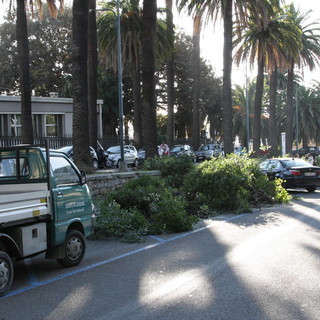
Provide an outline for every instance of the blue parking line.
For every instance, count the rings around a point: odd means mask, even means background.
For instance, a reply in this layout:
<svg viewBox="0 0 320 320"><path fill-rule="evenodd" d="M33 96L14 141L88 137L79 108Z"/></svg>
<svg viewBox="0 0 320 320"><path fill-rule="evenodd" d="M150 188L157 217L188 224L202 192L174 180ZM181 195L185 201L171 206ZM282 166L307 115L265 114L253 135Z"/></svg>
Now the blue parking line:
<svg viewBox="0 0 320 320"><path fill-rule="evenodd" d="M213 223L218 221L214 221L208 225L192 231L180 234L174 237L167 239L166 240L155 236L149 236L152 238L158 241L158 242L154 244L148 245L139 249L134 250L118 256L95 263L85 267L80 268L76 270L68 272L46 280L40 281L37 280L35 275L31 272L28 272L29 279L30 281L30 285L23 288L11 291L5 296L0 299L1 300L17 295L36 288L58 281L78 274L95 268L118 260L156 247L196 233L202 231L211 227ZM244 213L239 215L228 218L219 222L226 222L234 220L242 217L250 213Z"/></svg>

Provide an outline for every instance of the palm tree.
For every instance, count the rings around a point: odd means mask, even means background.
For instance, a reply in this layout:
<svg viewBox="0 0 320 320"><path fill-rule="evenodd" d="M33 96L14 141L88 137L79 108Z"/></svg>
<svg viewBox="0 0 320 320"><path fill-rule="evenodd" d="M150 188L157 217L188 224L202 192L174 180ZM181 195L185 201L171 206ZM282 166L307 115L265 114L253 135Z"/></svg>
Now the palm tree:
<svg viewBox="0 0 320 320"><path fill-rule="evenodd" d="M241 28L247 24L248 18L249 16L256 20L262 19L265 24L268 20L268 8L272 6L279 7L279 0L272 0L268 1L262 0L218 0L214 1L204 0L179 0L178 2L180 10L187 8L190 14L194 14L196 12L200 12L201 15L206 15L208 19L217 19L219 12L223 18L224 32L223 63L223 113L224 149L227 154L233 152L232 115L232 104L231 81L232 59L233 16L237 16L241 22ZM234 7L235 12L232 11Z"/></svg>
<svg viewBox="0 0 320 320"><path fill-rule="evenodd" d="M95 14L96 10L96 0L89 0L89 11L90 9L88 24L88 97L89 119L89 143L96 151L97 149L97 92L97 68L98 62L97 43L97 39L96 16Z"/></svg>
<svg viewBox="0 0 320 320"><path fill-rule="evenodd" d="M143 6L142 35L142 84L142 117L144 142L146 154L146 157L154 157L157 153L157 149L156 120L156 108L155 85L155 60L156 56L155 51L156 26L157 20L157 0L143 0Z"/></svg>
<svg viewBox="0 0 320 320"><path fill-rule="evenodd" d="M31 97L30 74L29 44L28 40L27 21L25 4L25 0L17 0L17 18L16 27L17 43L18 59L20 80L21 100L21 124L22 126L21 131L22 135L23 143L29 144L33 144L33 135L32 116Z"/></svg>
<svg viewBox="0 0 320 320"><path fill-rule="evenodd" d="M25 0L17 0L17 17L16 28L17 42L18 58L20 82L21 100L21 114L22 136L23 143L29 144L33 144L33 130L32 117L31 96L30 73L29 43L28 38L27 23L26 4ZM57 8L55 4L56 0L47 0L47 2L50 14L54 17L57 15ZM39 17L42 17L42 1L37 1L39 8ZM33 1L29 0L29 7L33 13ZM60 0L60 7L63 8L63 0Z"/></svg>
<svg viewBox="0 0 320 320"><path fill-rule="evenodd" d="M122 2L121 24L122 40L122 58L125 71L129 69L129 72L132 82L133 102L134 116L133 122L134 126L134 137L135 143L138 147L142 145L142 130L141 126L142 120L141 116L142 112L141 107L141 42L143 14L138 0L126 0ZM114 15L110 12L106 11L105 13L99 16L97 24L98 28L98 44L100 51L108 66L113 66L116 71L117 54L116 47L116 36L114 22ZM156 25L156 37L155 42L156 48L155 52L159 60L163 59L172 53L173 45L173 35L170 31L173 27L170 21L159 19ZM115 8L116 4L114 0L105 3L106 8Z"/></svg>
<svg viewBox="0 0 320 320"><path fill-rule="evenodd" d="M193 92L193 97L192 101L193 111L193 128L192 132L193 148L194 150L198 150L200 143L200 113L199 109L200 101L199 103L200 93L200 86L201 88L200 81L200 38L201 24L202 24L200 15L195 15L193 23L193 53L192 60Z"/></svg>
<svg viewBox="0 0 320 320"><path fill-rule="evenodd" d="M92 166L90 166L89 141L88 128L88 93L87 76L88 38L88 26L89 4L89 0L73 0L72 42L73 64L72 70L73 80L73 140L74 160L78 167L83 170L92 170Z"/></svg>
<svg viewBox="0 0 320 320"><path fill-rule="evenodd" d="M172 147L174 143L174 85L174 63L173 52L167 60L166 68L167 72L167 136L166 134L167 140L168 147ZM173 17L172 10L173 4L172 0L166 0L166 9L167 11L166 16L168 27L168 32L170 36L174 38Z"/></svg>
<svg viewBox="0 0 320 320"><path fill-rule="evenodd" d="M283 69L287 67L287 58L288 54L294 55L298 50L300 43L299 30L290 22L283 20L282 16L278 16L280 10L269 12L269 20L266 24L262 16L259 24L257 19L249 19L248 23L246 28L241 30L240 37L236 39L235 44L238 48L235 55L235 60L238 64L248 58L251 65L256 61L258 70L256 86L253 133L253 151L258 152L260 148L261 130L261 112L264 81L264 72L267 71L272 74L271 96L272 108L274 105L276 90L276 71L279 67ZM272 139L273 147L273 154L277 152L275 138L274 134ZM275 118L275 110L271 109L272 122ZM236 28L240 29L237 24Z"/></svg>
<svg viewBox="0 0 320 320"><path fill-rule="evenodd" d="M297 90L296 90L298 102L297 110L298 112L294 113L294 128L295 132L299 132L299 136L300 136L303 143L303 147L308 146L311 139L316 141L318 129L320 126L320 118L319 97L314 89L303 87L305 86L297 86ZM295 118L298 114L298 122L296 118ZM296 125L298 124L298 130Z"/></svg>
<svg viewBox="0 0 320 320"><path fill-rule="evenodd" d="M302 13L292 5L290 5L286 11L289 20L299 28L301 33L301 39L302 45L298 48L300 49L298 55L289 55L288 57L289 63L287 88L286 131L286 140L287 152L292 152L293 136L293 124L294 96L294 70L295 66L302 69L306 67L312 71L319 64L320 54L320 45L319 24L316 22L310 22L310 12Z"/></svg>
<svg viewBox="0 0 320 320"><path fill-rule="evenodd" d="M233 107L234 111L233 120L233 129L234 135L239 137L240 143L244 146L248 146L248 141L246 140L250 137L247 136L247 120L249 117L249 133L251 125L254 105L255 81L251 81L250 83L246 84L248 88L244 88L236 84L233 94ZM248 105L248 110L249 114L247 114L247 103Z"/></svg>

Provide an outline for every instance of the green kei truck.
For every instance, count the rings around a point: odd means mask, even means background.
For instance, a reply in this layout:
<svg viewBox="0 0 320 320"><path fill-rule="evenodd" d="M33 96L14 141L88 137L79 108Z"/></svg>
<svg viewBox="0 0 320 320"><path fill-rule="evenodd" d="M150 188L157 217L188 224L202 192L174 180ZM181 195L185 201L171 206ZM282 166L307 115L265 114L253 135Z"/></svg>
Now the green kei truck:
<svg viewBox="0 0 320 320"><path fill-rule="evenodd" d="M86 245L85 240L92 232L95 219L94 208L84 172L80 172L73 162L63 153L36 146L22 145L21 146L5 147L0 148L0 296L4 296L10 289L14 275L13 262L45 252L46 258L57 259L58 263L66 268L78 265L84 257Z"/></svg>

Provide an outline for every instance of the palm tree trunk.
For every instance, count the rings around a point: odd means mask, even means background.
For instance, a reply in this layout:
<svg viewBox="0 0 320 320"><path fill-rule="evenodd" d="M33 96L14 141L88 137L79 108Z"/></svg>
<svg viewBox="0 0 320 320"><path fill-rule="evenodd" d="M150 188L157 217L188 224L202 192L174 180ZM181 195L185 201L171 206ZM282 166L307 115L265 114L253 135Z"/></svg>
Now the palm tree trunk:
<svg viewBox="0 0 320 320"><path fill-rule="evenodd" d="M169 147L172 147L174 143L174 62L173 55L172 53L167 61L167 119L167 143ZM173 26L173 17L172 13L173 1L171 0L166 0L166 4L167 14L166 18L168 22L168 25ZM168 31L173 37L174 31L172 27Z"/></svg>
<svg viewBox="0 0 320 320"><path fill-rule="evenodd" d="M142 90L143 94L142 105L142 113L143 135L146 154L146 158L155 156L157 153L157 140L156 107L155 84L155 47L157 12L157 0L144 0L143 3L142 37L142 83L143 87Z"/></svg>
<svg viewBox="0 0 320 320"><path fill-rule="evenodd" d="M131 72L133 98L133 102L134 116L133 122L134 132L134 141L137 148L141 148L143 146L142 131L141 105L141 83L140 64L135 54L134 50L132 55Z"/></svg>
<svg viewBox="0 0 320 320"><path fill-rule="evenodd" d="M89 0L89 8L91 11L89 15L88 26L88 97L89 119L89 142L92 147L97 151L97 87L97 67L98 63L97 44L97 37L96 16L95 12L96 6L96 0Z"/></svg>
<svg viewBox="0 0 320 320"><path fill-rule="evenodd" d="M72 42L73 64L73 68L72 72L73 78L73 140L74 160L77 166L82 170L92 170L89 151L88 118L88 99L87 68L87 46L89 2L89 0L73 0Z"/></svg>
<svg viewBox="0 0 320 320"><path fill-rule="evenodd" d="M262 103L264 80L264 69L265 65L264 58L261 58L261 60L258 64L258 72L256 86L255 100L254 109L254 113L253 134L253 151L257 152L258 153L260 149L261 127L261 111Z"/></svg>
<svg viewBox="0 0 320 320"><path fill-rule="evenodd" d="M292 151L293 137L293 105L294 83L294 63L292 63L290 68L288 71L287 92L286 116L286 153L291 153Z"/></svg>
<svg viewBox="0 0 320 320"><path fill-rule="evenodd" d="M28 144L33 144L33 136L32 113L31 95L30 78L30 68L29 47L27 27L27 21L25 4L25 0L17 0L17 13L16 32L17 40L18 60L20 81L21 99L21 111L22 139L23 143Z"/></svg>
<svg viewBox="0 0 320 320"><path fill-rule="evenodd" d="M233 12L232 8L233 0L225 0L224 26L224 36L223 59L223 92L222 96L223 116L223 132L224 150L226 154L233 153L233 136L232 132L233 128L232 119L232 101L231 82L232 60L232 45L233 29L232 31L233 22L232 18Z"/></svg>
<svg viewBox="0 0 320 320"><path fill-rule="evenodd" d="M197 15L194 19L193 26L193 50L192 65L193 87L193 99L192 103L193 107L193 124L192 128L193 128L192 132L193 148L194 150L198 150L200 143L200 113L199 109L200 85L200 42L201 20L201 16Z"/></svg>
<svg viewBox="0 0 320 320"><path fill-rule="evenodd" d="M277 132L276 117L276 107L277 85L277 68L271 73L270 78L270 88L269 97L270 101L269 108L269 142L271 146L271 156L275 156L274 157L279 155L278 146Z"/></svg>

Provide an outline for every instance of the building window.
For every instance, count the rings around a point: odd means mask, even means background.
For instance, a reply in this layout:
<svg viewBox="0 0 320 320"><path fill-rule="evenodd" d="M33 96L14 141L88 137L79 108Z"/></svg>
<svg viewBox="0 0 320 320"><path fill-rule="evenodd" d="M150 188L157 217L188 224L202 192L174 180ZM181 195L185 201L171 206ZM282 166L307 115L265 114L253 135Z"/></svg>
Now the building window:
<svg viewBox="0 0 320 320"><path fill-rule="evenodd" d="M58 115L54 115L50 114L52 115L46 115L46 136L58 136Z"/></svg>
<svg viewBox="0 0 320 320"><path fill-rule="evenodd" d="M21 135L21 115L13 114L11 114L10 117L11 135L11 136L16 137L20 137Z"/></svg>

